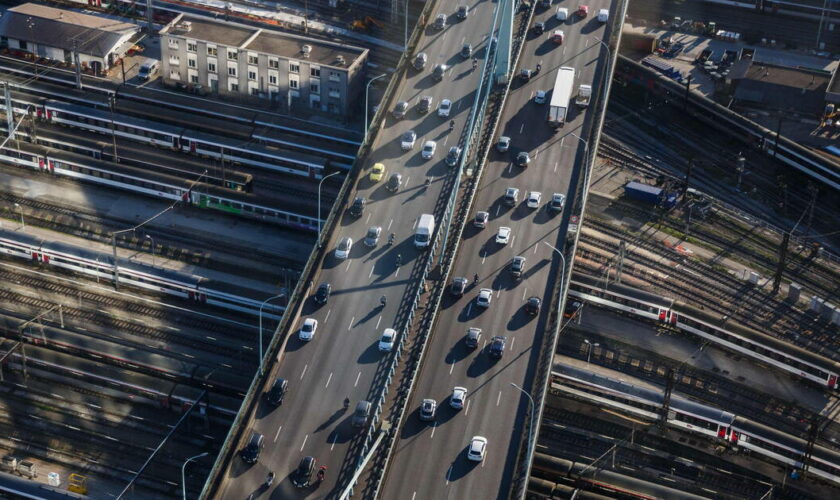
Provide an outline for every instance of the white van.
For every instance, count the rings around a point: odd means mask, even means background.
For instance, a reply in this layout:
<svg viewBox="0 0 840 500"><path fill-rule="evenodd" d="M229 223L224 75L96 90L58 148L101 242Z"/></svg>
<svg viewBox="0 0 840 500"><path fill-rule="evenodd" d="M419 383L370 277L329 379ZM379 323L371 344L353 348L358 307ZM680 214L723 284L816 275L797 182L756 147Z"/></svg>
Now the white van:
<svg viewBox="0 0 840 500"><path fill-rule="evenodd" d="M414 243L417 248L424 248L429 246L435 226L435 220L433 215L429 214L422 214L415 229L415 234Z"/></svg>
<svg viewBox="0 0 840 500"><path fill-rule="evenodd" d="M138 78L142 81L148 81L154 77L157 73L159 69L159 61L152 59L147 59L140 67L138 74Z"/></svg>

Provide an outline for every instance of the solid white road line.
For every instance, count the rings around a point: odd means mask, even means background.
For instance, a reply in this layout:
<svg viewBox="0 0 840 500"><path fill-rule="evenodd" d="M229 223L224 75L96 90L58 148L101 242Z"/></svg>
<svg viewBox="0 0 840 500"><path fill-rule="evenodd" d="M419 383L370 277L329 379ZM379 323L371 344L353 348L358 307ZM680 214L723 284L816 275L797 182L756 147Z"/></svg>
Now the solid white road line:
<svg viewBox="0 0 840 500"><path fill-rule="evenodd" d="M306 434L302 444L299 451L302 452L303 449L305 445L308 438L308 434Z"/></svg>
<svg viewBox="0 0 840 500"><path fill-rule="evenodd" d="M279 436L280 431L282 430L282 426L280 426L277 431L276 433L273 442L274 440L275 444Z"/></svg>
<svg viewBox="0 0 840 500"><path fill-rule="evenodd" d="M358 372L354 385L354 387L357 387L360 379L361 373L361 371Z"/></svg>
<svg viewBox="0 0 840 500"><path fill-rule="evenodd" d="M300 380L302 380L308 367L308 363L307 365L305 365L303 370L302 371L300 378Z"/></svg>
<svg viewBox="0 0 840 500"><path fill-rule="evenodd" d="M328 379L325 385L325 389L326 388L329 386L331 379L333 375L333 372L331 372L328 377Z"/></svg>

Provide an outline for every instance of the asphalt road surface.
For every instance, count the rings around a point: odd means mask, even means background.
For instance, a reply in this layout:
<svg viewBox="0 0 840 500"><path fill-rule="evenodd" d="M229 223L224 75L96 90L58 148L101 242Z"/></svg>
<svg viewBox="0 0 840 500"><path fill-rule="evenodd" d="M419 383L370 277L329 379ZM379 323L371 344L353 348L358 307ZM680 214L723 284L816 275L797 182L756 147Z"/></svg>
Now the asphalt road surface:
<svg viewBox="0 0 840 500"><path fill-rule="evenodd" d="M531 347L542 343L548 308L544 301L539 315L529 316L523 307L529 297L548 298L559 266L551 265L559 231L564 215L546 209L553 193L568 194L570 180L580 167L585 145L579 138L587 112L572 105L567 123L555 133L546 122L548 104L536 104L532 98L538 90L551 91L559 67L572 65L576 70L574 96L580 83L590 83L596 93L602 84L608 52L598 41L606 41L605 25L595 19L599 8L610 8L610 2L604 0L589 2L589 16L583 19L570 13L570 19L562 23L554 17L559 6L575 10L577 4L556 3L546 10L539 7L533 22L546 21L546 32L536 36L531 30L518 69L541 67L541 72L527 82L514 81L498 133L512 139L509 153L492 152L478 191L475 211L489 211L490 219L485 230L468 224L452 276L466 277L470 283L463 297L453 296L447 291L435 330L398 439L381 498L429 499L508 498L528 401L511 383L529 388L538 352ZM483 462L468 461L466 452L472 436L483 436L489 441ZM419 421L419 407L425 397L438 401L437 415L433 422ZM489 340L496 335L506 336L506 347L502 359L494 360L488 354ZM458 411L448 406L454 386L464 386L469 392L464 408ZM522 280L513 280L508 266L515 255L526 257L526 268ZM482 328L482 339L477 349L471 350L463 343L468 326ZM502 197L507 186L520 189L519 202L514 208L502 205ZM491 288L494 296L488 309L477 308L476 297L480 288ZM518 151L529 151L532 161L526 169L512 164ZM542 193L539 208L528 208L523 201L530 190ZM494 242L499 227L511 227L510 241L505 245ZM555 29L565 30L564 44L556 45L550 39ZM474 274L479 275L479 284L473 284Z"/></svg>
<svg viewBox="0 0 840 500"><path fill-rule="evenodd" d="M336 495L348 482L361 449L364 431L351 426L352 411L360 400L371 400L383 382L386 354L378 351L378 341L384 329L404 322L409 298L405 292L418 277L413 271L422 253L413 245L414 227L421 214L433 212L445 176L454 174L444 161L447 151L459 140L474 100L480 71L473 71L471 60L460 55L462 45L469 41L482 64L493 13L491 3L485 0L475 7L466 20L457 21L452 4L441 2L440 11L449 15L449 25L443 30L427 29L415 53L425 52L429 59L423 71L410 70L397 95L411 105L405 118L398 120L389 115L375 142L365 168L381 161L388 169L381 182L371 182L367 176L357 184L357 194L369 200L362 217L355 218L346 213L326 244L332 250L344 236L354 239L349 258L339 261L332 252L325 258L316 281L309 286L311 295L320 283L330 282L333 294L326 305L318 306L310 296L293 326L298 329L306 317L318 319L319 325L312 341L300 341L293 331L281 364L271 374L289 380L289 391L281 407L274 409L262 401L258 407L252 429L264 435L265 445L258 462L251 466L234 457L216 497L226 499L267 498L323 498ZM300 489L293 487L289 477L305 455L328 467L325 482ZM373 249L362 244L369 226L382 226L380 241ZM416 144L410 152L401 151L400 136L408 130L416 131ZM437 140L437 152L432 160L422 160L420 150L426 140ZM384 185L394 171L403 174L402 189L392 194ZM432 110L423 115L415 107L425 94L434 98ZM436 110L442 98L453 102L450 118L439 117ZM438 62L449 66L442 81L435 81L431 71ZM264 483L269 470L277 475L269 488ZM396 243L389 247L386 240L393 231ZM352 401L348 411L342 405L346 396ZM380 308L380 296L387 296L387 306ZM455 131L449 131L449 119L456 120ZM397 255L402 257L402 266L397 266ZM428 177L432 182L427 188L423 183Z"/></svg>

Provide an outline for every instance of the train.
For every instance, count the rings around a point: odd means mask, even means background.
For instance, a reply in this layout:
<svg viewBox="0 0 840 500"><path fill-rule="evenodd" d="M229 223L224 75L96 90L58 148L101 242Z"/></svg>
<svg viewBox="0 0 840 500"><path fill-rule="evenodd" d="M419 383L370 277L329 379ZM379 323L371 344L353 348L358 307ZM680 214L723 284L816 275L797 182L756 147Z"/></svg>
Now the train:
<svg viewBox="0 0 840 500"><path fill-rule="evenodd" d="M674 394L670 399L667 413L664 417L668 427L703 436L719 444L748 451L818 477L836 486L840 485L840 453L819 445L808 446L807 441L726 411L684 398ZM651 422L662 422L664 409L664 393L635 384L622 374L621 380L575 367L557 364L552 374L552 390L572 398L582 400Z"/></svg>
<svg viewBox="0 0 840 500"><path fill-rule="evenodd" d="M269 206L252 193L234 191L203 182L203 174L197 175L193 183L186 182L181 177L154 172L124 164L104 161L69 151L17 141L0 148L0 161L43 172L129 191L156 198L185 203L198 208L216 210L248 218L313 232L317 231L318 219L308 213L298 213Z"/></svg>
<svg viewBox="0 0 840 500"><path fill-rule="evenodd" d="M221 290L219 286L207 281L201 276L150 266L141 263L121 261L115 264L112 255L91 250L60 242L48 242L24 232L0 228L0 254L63 269L86 276L130 286L185 299L195 303L208 305L255 316L259 314L262 301L238 295ZM271 304L266 306L263 316L279 320L286 307Z"/></svg>
<svg viewBox="0 0 840 500"><path fill-rule="evenodd" d="M838 377L840 373L840 363L744 326L726 322L726 318L721 318L679 301L618 284L604 285L603 280L577 273L570 282L569 295L587 303L627 315L653 322L668 325L700 340L741 355L817 385L823 389L833 391L838 389Z"/></svg>

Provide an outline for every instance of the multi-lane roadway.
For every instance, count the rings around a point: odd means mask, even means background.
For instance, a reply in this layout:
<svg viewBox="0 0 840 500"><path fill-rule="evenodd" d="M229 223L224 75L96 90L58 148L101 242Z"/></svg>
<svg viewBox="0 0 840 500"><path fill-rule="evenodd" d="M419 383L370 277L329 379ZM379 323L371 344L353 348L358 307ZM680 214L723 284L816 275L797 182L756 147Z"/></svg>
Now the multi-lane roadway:
<svg viewBox="0 0 840 500"><path fill-rule="evenodd" d="M592 119L592 112L572 106L567 124L555 132L546 122L548 104L536 104L533 98L538 90L551 91L559 67L575 67L575 95L579 83L589 83L596 93L603 84L608 52L599 41L607 41L606 25L595 19L599 8L614 9L607 0L589 2L589 15L583 19L573 14L578 4L554 3L547 10L538 6L533 22L545 22L545 32L539 35L530 30L517 71L541 66L541 71L527 83L517 79L512 85L497 135L511 137L510 152L491 151L477 195L474 211L490 212L486 229L467 225L451 277L465 277L470 284L462 297L446 292L426 357L409 404L409 413L399 433L381 497L412 499L508 498L528 404L528 400L511 383L528 389L539 352L533 347L542 345L549 307L545 302L558 276L553 247L563 240L558 233L567 214L552 212L547 206L554 192L571 196L570 181L580 170L585 148L584 121ZM467 460L468 447L473 435L487 438L486 457L480 462ZM437 400L437 412L433 422L421 421L418 413L423 398ZM450 408L450 397L455 386L465 387L468 391L463 410ZM515 281L509 269L513 256L526 257L523 279ZM493 336L505 336L505 350L500 360L492 358L489 347ZM464 342L468 327L481 328L482 334L478 347L470 350ZM519 188L519 201L513 208L503 205L502 198L507 187ZM525 311L525 303L532 295L543 300L540 313L533 317ZM481 288L492 288L492 301L488 308L477 307L477 296ZM520 151L528 151L532 160L527 168L517 167L513 161ZM539 207L529 209L524 201L529 191L541 192ZM496 243L499 227L512 228L508 244ZM565 32L565 42L558 46L550 39L557 28ZM568 8L570 16L565 22L556 21L556 10L561 7Z"/></svg>
<svg viewBox="0 0 840 500"><path fill-rule="evenodd" d="M434 14L447 13L449 26L439 31L430 26L420 39L414 54L422 52L429 56L424 70L409 69L399 87L396 100L409 102L408 112L402 120L389 115L374 142L364 167L369 170L376 162L387 168L382 180L374 183L366 174L356 185L355 194L369 200L360 218L345 213L326 245L329 250L309 291L312 295L321 283L331 283L333 293L326 304L319 305L309 296L293 326L298 329L307 317L319 321L311 341L299 341L297 331L292 331L280 365L270 374L288 380L288 392L282 405L276 409L261 401L248 429L262 433L265 445L257 462L253 466L233 458L214 497L228 499L261 498L321 498L335 494L347 483L355 467L365 430L351 426L352 413L359 400L372 400L384 382L382 372L386 355L377 349L382 331L405 321L406 291L416 284L417 275L412 272L422 254L413 246L413 228L421 214L433 212L446 176L454 174L444 161L447 152L458 140L469 116L481 72L459 53L464 43L471 43L478 58L483 58L495 4L485 0L473 6L467 19L457 20L454 5L442 1ZM327 465L326 480L306 488L295 488L289 477L306 455L317 459L316 468ZM338 259L332 251L345 236L354 240L347 259ZM368 248L362 243L370 226L383 228L377 246ZM400 137L411 129L418 135L414 147L408 152L401 150ZM437 152L432 160L422 160L420 150L427 140L437 141ZM384 187L392 173L402 173L402 186L395 194ZM438 117L437 109L442 98L452 100L451 117ZM416 109L423 95L433 97L432 109L424 115ZM441 82L433 78L433 68L441 63L448 67ZM269 471L276 475L272 485L264 484ZM389 233L395 233L395 244L388 246ZM387 297L386 307L380 307L380 296ZM343 407L345 397L352 401L348 410ZM455 129L450 132L449 119L455 119Z"/></svg>

